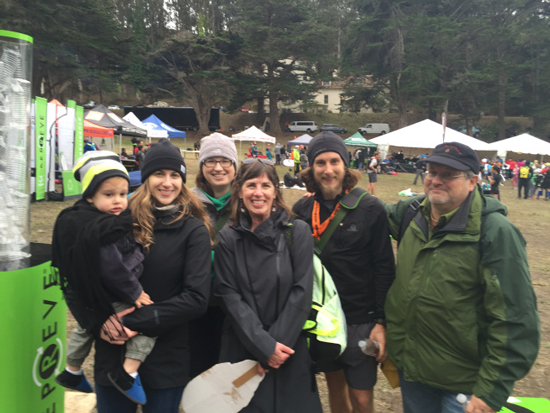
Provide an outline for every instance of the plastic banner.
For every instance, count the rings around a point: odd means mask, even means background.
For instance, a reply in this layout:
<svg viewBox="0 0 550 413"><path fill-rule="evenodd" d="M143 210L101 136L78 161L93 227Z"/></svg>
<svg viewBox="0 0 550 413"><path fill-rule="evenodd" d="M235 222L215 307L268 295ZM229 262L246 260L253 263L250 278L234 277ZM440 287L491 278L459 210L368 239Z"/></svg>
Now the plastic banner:
<svg viewBox="0 0 550 413"><path fill-rule="evenodd" d="M64 199L74 196L79 195L83 192L82 191L81 183L76 180L72 171L63 171L62 174L63 187L63 191Z"/></svg>
<svg viewBox="0 0 550 413"><path fill-rule="evenodd" d="M47 152L47 100L38 96L35 101L35 136L34 155L35 165L36 201L45 199L46 187L46 174Z"/></svg>
<svg viewBox="0 0 550 413"><path fill-rule="evenodd" d="M53 103L47 103L47 133L46 166L47 175L46 180L47 182L46 191L50 192L55 190L55 177L57 145L57 130L56 126L57 110L57 106ZM65 112L65 107L59 107L60 111L63 115Z"/></svg>
<svg viewBox="0 0 550 413"><path fill-rule="evenodd" d="M61 107L58 107L57 119L58 131L58 153L59 165L61 170L72 170L74 162L74 138L75 116L75 108L65 107L65 115L60 115L60 111Z"/></svg>
<svg viewBox="0 0 550 413"><path fill-rule="evenodd" d="M76 101L69 100L66 105L75 109L75 123L74 146L74 158L75 162L83 153L84 145L84 109L80 106L76 106Z"/></svg>
<svg viewBox="0 0 550 413"><path fill-rule="evenodd" d="M64 411L64 389L53 380L63 370L65 363L66 319L67 308L60 289L51 271L50 261L27 269L8 272L0 272L0 302L2 306L0 313L0 323L3 333L3 338L0 343L0 412L22 412L51 413Z"/></svg>

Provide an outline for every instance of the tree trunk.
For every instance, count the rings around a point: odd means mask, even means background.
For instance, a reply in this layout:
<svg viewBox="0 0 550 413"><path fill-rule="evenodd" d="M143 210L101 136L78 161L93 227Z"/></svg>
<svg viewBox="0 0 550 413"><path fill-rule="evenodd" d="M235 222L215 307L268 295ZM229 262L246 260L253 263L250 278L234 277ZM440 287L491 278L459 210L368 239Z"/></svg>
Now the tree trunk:
<svg viewBox="0 0 550 413"><path fill-rule="evenodd" d="M505 120L505 110L506 88L506 84L507 82L506 77L506 73L502 67L499 71L498 80L498 85L499 89L498 94L498 123L499 129L498 136L500 141L506 137L505 132L506 127Z"/></svg>
<svg viewBox="0 0 550 413"><path fill-rule="evenodd" d="M270 124L271 129L270 130L271 134L278 134L282 133L280 125L280 115L279 110L277 105L278 101L278 95L274 93L270 92L269 99L270 114L271 126Z"/></svg>
<svg viewBox="0 0 550 413"><path fill-rule="evenodd" d="M210 107L198 107L200 108L195 108L195 112L197 115L197 119L199 124L199 128L198 132L200 136L206 136L210 134L210 130L209 129L208 124L210 117Z"/></svg>
<svg viewBox="0 0 550 413"><path fill-rule="evenodd" d="M278 107L278 93L274 91L273 83L274 76L273 69L273 65L269 64L267 66L268 75L269 93L269 97L270 119L271 121L270 130L272 134L278 134L282 133L280 125L280 115Z"/></svg>
<svg viewBox="0 0 550 413"><path fill-rule="evenodd" d="M260 121L260 120L265 118L265 111L264 96L257 98L257 108L256 121Z"/></svg>

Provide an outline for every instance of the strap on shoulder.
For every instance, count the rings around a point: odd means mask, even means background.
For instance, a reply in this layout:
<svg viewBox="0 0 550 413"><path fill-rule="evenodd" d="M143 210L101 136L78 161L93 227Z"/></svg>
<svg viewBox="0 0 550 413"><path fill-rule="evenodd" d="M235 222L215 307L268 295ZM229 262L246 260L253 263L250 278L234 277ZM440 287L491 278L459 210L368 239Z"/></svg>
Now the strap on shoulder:
<svg viewBox="0 0 550 413"><path fill-rule="evenodd" d="M399 237L396 241L400 242L411 221L414 219L421 204L424 200L426 196L423 196L413 200L406 209L401 222L399 233Z"/></svg>
<svg viewBox="0 0 550 413"><path fill-rule="evenodd" d="M360 187L356 187L353 189L340 200L340 204L347 209L355 209L358 205L361 200L367 193L367 191Z"/></svg>

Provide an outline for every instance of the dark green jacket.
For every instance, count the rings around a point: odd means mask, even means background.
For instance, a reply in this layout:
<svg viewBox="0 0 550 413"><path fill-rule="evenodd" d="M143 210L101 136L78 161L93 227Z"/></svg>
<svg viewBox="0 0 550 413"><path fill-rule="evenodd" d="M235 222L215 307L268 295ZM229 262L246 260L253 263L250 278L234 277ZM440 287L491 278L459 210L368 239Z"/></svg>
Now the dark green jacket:
<svg viewBox="0 0 550 413"><path fill-rule="evenodd" d="M506 217L507 209L493 197L484 197L478 186L450 219L429 237L429 200L425 200L404 234L398 248L396 279L388 293L385 307L387 322L387 342L389 357L404 373L405 379L456 392L474 394L498 412L512 391L515 382L527 374L535 360L540 343L540 324L534 291L532 287L525 248L526 243L521 233ZM404 212L413 199L386 206L392 235L398 237ZM482 214L484 222L480 241Z"/></svg>

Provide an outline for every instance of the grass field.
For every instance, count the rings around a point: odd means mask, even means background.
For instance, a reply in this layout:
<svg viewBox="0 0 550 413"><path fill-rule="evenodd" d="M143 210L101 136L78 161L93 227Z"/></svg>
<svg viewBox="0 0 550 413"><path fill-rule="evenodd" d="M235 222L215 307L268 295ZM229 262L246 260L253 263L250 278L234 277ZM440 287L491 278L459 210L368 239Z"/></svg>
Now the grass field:
<svg viewBox="0 0 550 413"><path fill-rule="evenodd" d="M537 297L542 327L541 349L537 361L529 374L517 384L513 394L517 397L543 397L550 398L550 257L549 249L550 241L550 201L526 199L518 199L516 190L511 190L510 181L506 181L501 190L502 201L508 208L508 217L522 232L527 242L527 249L532 280ZM74 201L60 203L50 202L33 203L31 207L31 237L34 242L50 242L54 222L57 215L63 208L71 205ZM411 188L413 192L423 192L422 185L412 186L414 174L399 174L398 176L380 175L375 190L375 196L388 203L397 202L400 198L397 193L404 189ZM402 412L400 392L390 388L381 372L375 391L375 402L378 412ZM187 158L188 175L187 182L190 187L194 186L195 175L198 169L198 161L193 158ZM283 193L286 202L291 205L304 195L304 191L284 189ZM326 392L322 377L319 381L323 404L327 407ZM287 167L277 167L280 179L285 174ZM365 175L360 183L361 187L366 188L369 180ZM92 357L88 357L86 370L91 371ZM74 322L69 316L69 331ZM127 148L132 146L126 143Z"/></svg>

